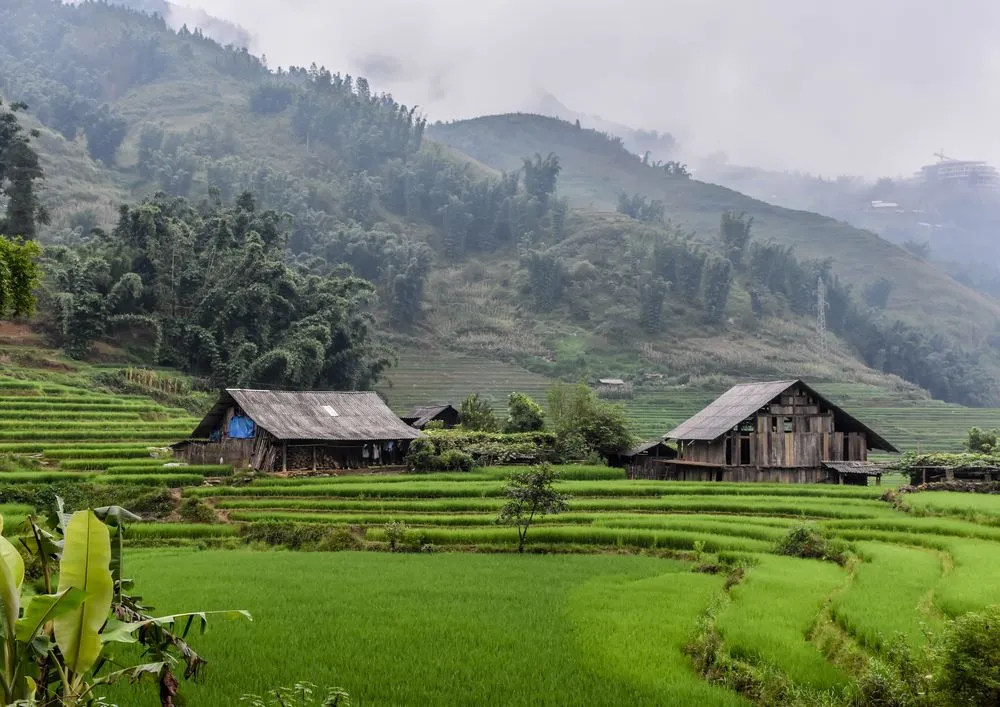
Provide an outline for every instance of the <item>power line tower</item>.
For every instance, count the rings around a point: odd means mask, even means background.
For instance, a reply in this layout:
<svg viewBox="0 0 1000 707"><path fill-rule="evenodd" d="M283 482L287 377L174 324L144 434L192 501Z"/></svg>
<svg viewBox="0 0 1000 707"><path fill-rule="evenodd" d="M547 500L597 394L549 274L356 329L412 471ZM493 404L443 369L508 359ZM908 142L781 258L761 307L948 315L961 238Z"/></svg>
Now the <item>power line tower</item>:
<svg viewBox="0 0 1000 707"><path fill-rule="evenodd" d="M816 321L817 337L821 355L826 355L827 351L827 335L826 312L827 308L826 291L826 286L821 274L818 278L817 290Z"/></svg>

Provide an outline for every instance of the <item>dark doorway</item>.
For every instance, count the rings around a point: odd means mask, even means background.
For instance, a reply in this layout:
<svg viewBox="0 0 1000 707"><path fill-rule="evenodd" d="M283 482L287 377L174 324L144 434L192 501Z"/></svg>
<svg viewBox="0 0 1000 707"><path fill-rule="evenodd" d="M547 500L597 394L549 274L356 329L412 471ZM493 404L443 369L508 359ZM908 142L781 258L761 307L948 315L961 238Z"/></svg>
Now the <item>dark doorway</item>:
<svg viewBox="0 0 1000 707"><path fill-rule="evenodd" d="M725 440L725 463L727 466L732 465L732 450L732 439L728 437Z"/></svg>
<svg viewBox="0 0 1000 707"><path fill-rule="evenodd" d="M843 461L850 461L850 450L849 437L845 432L843 439Z"/></svg>
<svg viewBox="0 0 1000 707"><path fill-rule="evenodd" d="M742 436L740 439L740 464L746 466L752 464L750 448L750 440L749 436Z"/></svg>

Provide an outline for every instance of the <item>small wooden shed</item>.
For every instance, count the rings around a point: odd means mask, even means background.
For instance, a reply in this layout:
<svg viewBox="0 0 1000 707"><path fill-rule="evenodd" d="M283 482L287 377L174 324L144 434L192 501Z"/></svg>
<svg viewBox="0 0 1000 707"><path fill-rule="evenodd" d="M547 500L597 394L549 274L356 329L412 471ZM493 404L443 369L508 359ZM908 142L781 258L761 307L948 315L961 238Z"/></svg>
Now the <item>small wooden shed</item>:
<svg viewBox="0 0 1000 707"><path fill-rule="evenodd" d="M610 466L624 468L629 478L656 478L659 474L656 467L658 462L677 458L677 451L661 439L645 441L609 458L608 462Z"/></svg>
<svg viewBox="0 0 1000 707"><path fill-rule="evenodd" d="M401 417L402 421L415 428L423 430L430 421L440 421L445 428L452 428L460 423L461 417L459 410L449 404L430 405L416 406L405 415Z"/></svg>
<svg viewBox="0 0 1000 707"><path fill-rule="evenodd" d="M173 446L177 456L191 463L230 463L263 471L321 469L343 469L402 464L410 441L420 436L420 432L402 422L375 392L286 391L227 389L192 434L192 439Z"/></svg>
<svg viewBox="0 0 1000 707"><path fill-rule="evenodd" d="M678 458L667 464L667 479L692 480L866 483L869 477L880 477L882 468L866 464L869 449L898 452L894 446L858 419L849 415L799 379L736 385L700 412L665 435L678 443ZM850 462L841 466L829 463Z"/></svg>

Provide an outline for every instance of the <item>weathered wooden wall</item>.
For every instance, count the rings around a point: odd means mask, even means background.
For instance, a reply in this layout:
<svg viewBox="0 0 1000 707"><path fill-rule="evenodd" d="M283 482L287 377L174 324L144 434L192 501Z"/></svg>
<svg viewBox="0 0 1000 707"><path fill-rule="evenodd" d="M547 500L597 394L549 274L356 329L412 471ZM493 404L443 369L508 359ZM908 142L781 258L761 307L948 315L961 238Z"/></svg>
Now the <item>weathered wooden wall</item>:
<svg viewBox="0 0 1000 707"><path fill-rule="evenodd" d="M255 439L234 439L228 438L215 442L191 442L176 452L176 456L191 464L231 464L237 467L245 467L249 466Z"/></svg>
<svg viewBox="0 0 1000 707"><path fill-rule="evenodd" d="M834 414L830 411L822 411L820 405L802 390L795 389L743 424L714 441L681 441L679 459L687 461L728 466L745 466L762 468L819 468L824 461L867 461L867 439L864 433L835 431Z"/></svg>
<svg viewBox="0 0 1000 707"><path fill-rule="evenodd" d="M641 478L653 478L669 480L708 482L716 481L725 482L796 483L824 483L830 480L829 472L824 468L772 468L762 469L752 466L711 466L689 465L667 461L657 466L655 472Z"/></svg>

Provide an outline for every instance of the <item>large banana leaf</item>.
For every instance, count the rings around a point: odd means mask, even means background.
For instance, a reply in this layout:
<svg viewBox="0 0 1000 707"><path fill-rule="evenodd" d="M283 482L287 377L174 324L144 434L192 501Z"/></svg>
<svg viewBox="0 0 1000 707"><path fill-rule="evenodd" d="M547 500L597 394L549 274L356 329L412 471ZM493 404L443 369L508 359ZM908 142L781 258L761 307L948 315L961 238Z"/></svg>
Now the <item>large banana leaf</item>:
<svg viewBox="0 0 1000 707"><path fill-rule="evenodd" d="M71 587L57 594L32 596L25 609L24 616L16 622L16 639L23 643L29 643L40 633L45 624L79 607L86 598L86 593L76 587Z"/></svg>
<svg viewBox="0 0 1000 707"><path fill-rule="evenodd" d="M158 626L174 632L179 623L184 623L183 635L187 634L192 625L198 625L203 634L210 616L216 616L229 619L243 618L252 621L252 616L247 610L219 610L215 611L183 613L159 617L150 617L142 620L130 622L122 622L115 620L109 621L106 628L101 637L103 642L133 643L136 639L133 634L139 629L151 626Z"/></svg>
<svg viewBox="0 0 1000 707"><path fill-rule="evenodd" d="M110 570L111 550L108 528L89 510L74 512L66 526L64 553L60 562L59 593L73 587L82 590L86 596L81 605L53 621L56 641L62 654L67 668L78 674L88 671L98 659L102 648L100 629L108 619L113 597L113 582Z"/></svg>
<svg viewBox="0 0 1000 707"><path fill-rule="evenodd" d="M0 536L0 601L2 605L5 635L9 636L13 634L15 625L18 619L20 610L20 590L24 577L24 562L19 552L7 539ZM0 531L2 531L2 518L0 518Z"/></svg>

